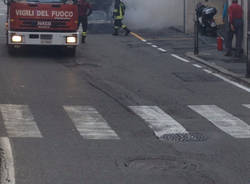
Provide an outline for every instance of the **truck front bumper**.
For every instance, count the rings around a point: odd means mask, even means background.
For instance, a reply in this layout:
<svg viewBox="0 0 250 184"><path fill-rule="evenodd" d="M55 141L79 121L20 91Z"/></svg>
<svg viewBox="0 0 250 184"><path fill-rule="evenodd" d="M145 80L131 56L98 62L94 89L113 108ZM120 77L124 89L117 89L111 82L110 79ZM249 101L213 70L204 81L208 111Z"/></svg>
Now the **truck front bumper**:
<svg viewBox="0 0 250 184"><path fill-rule="evenodd" d="M13 45L48 45L67 46L75 46L79 44L79 32L72 32L68 33L60 32L22 32L8 31L8 44Z"/></svg>

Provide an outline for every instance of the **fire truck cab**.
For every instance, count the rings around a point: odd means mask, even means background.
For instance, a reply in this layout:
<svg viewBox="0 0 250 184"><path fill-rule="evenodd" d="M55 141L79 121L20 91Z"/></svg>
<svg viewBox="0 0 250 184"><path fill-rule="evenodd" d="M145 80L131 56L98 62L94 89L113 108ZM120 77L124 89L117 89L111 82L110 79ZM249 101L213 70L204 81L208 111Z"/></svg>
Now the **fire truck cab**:
<svg viewBox="0 0 250 184"><path fill-rule="evenodd" d="M7 43L10 54L14 52L18 48L25 45L33 45L54 46L58 46L65 47L71 55L75 55L76 48L79 43L78 20L78 10L76 1L70 0L6 0L5 2L7 5L7 18L6 27Z"/></svg>

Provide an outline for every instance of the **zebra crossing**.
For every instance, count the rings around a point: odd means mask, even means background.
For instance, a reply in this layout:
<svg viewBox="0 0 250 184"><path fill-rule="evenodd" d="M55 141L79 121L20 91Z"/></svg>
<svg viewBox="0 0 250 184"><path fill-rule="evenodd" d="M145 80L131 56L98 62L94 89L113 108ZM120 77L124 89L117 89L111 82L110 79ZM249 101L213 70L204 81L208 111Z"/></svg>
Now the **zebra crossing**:
<svg viewBox="0 0 250 184"><path fill-rule="evenodd" d="M5 126L8 134L11 137L42 137L38 127L37 126L33 116L30 110L27 105L1 105L0 108Z"/></svg>
<svg viewBox="0 0 250 184"><path fill-rule="evenodd" d="M74 126L83 139L104 140L120 140L119 134L116 132L119 130L114 130L99 112L94 107L88 106L76 106L73 105L69 106L63 106L62 108L71 121ZM0 122L2 121L8 137L15 138L44 138L36 122L36 118L28 105L0 104L0 116L1 114ZM190 109L198 115L204 118L218 129L230 136L237 139L250 139L250 123L244 121L230 113L215 105L191 105L186 107ZM176 120L169 114L157 106L129 106L133 114L132 115L143 120L148 127L153 131L156 137L160 138L167 135L189 134L190 133L181 123ZM242 107L248 110L250 109L250 104L243 104Z"/></svg>
<svg viewBox="0 0 250 184"><path fill-rule="evenodd" d="M101 115L97 112L97 110L92 107L85 106L64 106L65 111L66 111L74 123L81 136L87 139L119 139L118 135L111 128Z"/></svg>
<svg viewBox="0 0 250 184"><path fill-rule="evenodd" d="M5 5L3 1L0 1L0 15L3 16L1 15L6 15L7 10L7 6Z"/></svg>
<svg viewBox="0 0 250 184"><path fill-rule="evenodd" d="M186 134L188 133L184 127L176 121L169 115L167 114L157 106L131 106L132 111L143 119L147 122L149 127L154 130L155 135L158 137L162 137L163 135L170 134Z"/></svg>
<svg viewBox="0 0 250 184"><path fill-rule="evenodd" d="M210 105L204 106L206 105L202 105L200 106L188 106L192 109L207 119L211 122L217 127L228 134L236 138L250 138L250 126L243 121L229 113L218 107L214 105Z"/></svg>

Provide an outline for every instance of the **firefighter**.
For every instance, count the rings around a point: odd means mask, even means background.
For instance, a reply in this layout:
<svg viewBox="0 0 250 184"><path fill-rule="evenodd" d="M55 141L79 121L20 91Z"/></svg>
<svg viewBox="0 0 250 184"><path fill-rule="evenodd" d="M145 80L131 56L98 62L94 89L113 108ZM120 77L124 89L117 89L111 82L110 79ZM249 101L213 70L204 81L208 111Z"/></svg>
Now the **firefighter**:
<svg viewBox="0 0 250 184"><path fill-rule="evenodd" d="M230 28L228 34L226 46L227 48L227 54L226 52L225 56L232 56L232 42L234 34L236 35L236 52L235 57L241 57L242 51L243 32L243 12L242 5L241 7L238 3L238 0L233 0L231 5L228 10L229 22L229 26Z"/></svg>
<svg viewBox="0 0 250 184"><path fill-rule="evenodd" d="M126 37L130 32L130 31L127 27L127 26L122 23L122 21L124 17L125 13L125 8L126 10L125 4L119 0L115 0L115 4L113 13L114 23L114 31L113 35L116 36L118 35L118 32L120 28L123 28L124 29L126 33L125 32Z"/></svg>
<svg viewBox="0 0 250 184"><path fill-rule="evenodd" d="M85 43L86 36L87 36L88 20L88 15L89 17L92 13L92 6L85 0L78 0L78 4L79 18L78 27L81 23L82 25L82 43Z"/></svg>

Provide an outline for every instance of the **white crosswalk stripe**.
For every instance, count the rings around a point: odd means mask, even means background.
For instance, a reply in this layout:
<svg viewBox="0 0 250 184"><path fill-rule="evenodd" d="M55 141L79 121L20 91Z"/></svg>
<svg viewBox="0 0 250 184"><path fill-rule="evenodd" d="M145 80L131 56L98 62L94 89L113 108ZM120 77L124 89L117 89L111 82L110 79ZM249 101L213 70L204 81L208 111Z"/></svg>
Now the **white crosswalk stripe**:
<svg viewBox="0 0 250 184"><path fill-rule="evenodd" d="M5 126L9 137L21 137L23 138L28 137L32 137L41 138L42 136L38 128L31 112L30 111L28 106L24 105L2 105L4 104L0 105L0 111L1 111Z"/></svg>
<svg viewBox="0 0 250 184"><path fill-rule="evenodd" d="M250 104L246 104L242 105L250 109Z"/></svg>
<svg viewBox="0 0 250 184"><path fill-rule="evenodd" d="M227 112L215 105L196 105L194 106L189 106L190 108L199 114L204 117L211 122L217 127L226 133L236 138L250 138L250 126L246 123L238 118Z"/></svg>
<svg viewBox="0 0 250 184"><path fill-rule="evenodd" d="M87 139L105 139L110 140L115 139L119 139L118 135L111 128L101 115L94 108L87 106L64 106L65 111L67 112L70 118L71 118L80 134L82 136Z"/></svg>
<svg viewBox="0 0 250 184"><path fill-rule="evenodd" d="M156 136L160 138L161 137L164 135L171 134L186 134L188 133L184 127L158 107L156 106L130 106L130 108L133 112L139 116L147 122L149 127L153 130Z"/></svg>
<svg viewBox="0 0 250 184"><path fill-rule="evenodd" d="M3 1L0 1L0 10L7 10L7 6L5 5Z"/></svg>
<svg viewBox="0 0 250 184"><path fill-rule="evenodd" d="M4 1L0 1L0 16L5 16L7 12L7 6L2 2Z"/></svg>

